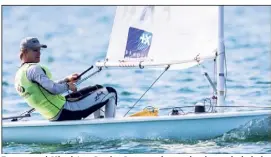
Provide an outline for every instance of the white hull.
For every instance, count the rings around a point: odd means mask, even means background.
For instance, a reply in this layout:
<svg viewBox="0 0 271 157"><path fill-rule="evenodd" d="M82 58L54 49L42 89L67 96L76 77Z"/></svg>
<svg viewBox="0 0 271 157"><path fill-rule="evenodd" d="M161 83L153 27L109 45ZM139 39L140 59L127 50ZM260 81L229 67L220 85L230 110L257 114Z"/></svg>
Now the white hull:
<svg viewBox="0 0 271 157"><path fill-rule="evenodd" d="M155 138L178 139L184 140L188 139L195 140L201 140L214 138L222 135L227 132L239 127L254 119L260 119L265 118L271 115L271 111L251 111L249 112L214 113L195 114L175 116L144 117L133 117L109 119L92 119L77 121L51 122L45 121L34 121L4 122L2 130L3 134L2 138L3 142L30 143L60 143L82 137L105 139L124 139L131 138L142 139Z"/></svg>

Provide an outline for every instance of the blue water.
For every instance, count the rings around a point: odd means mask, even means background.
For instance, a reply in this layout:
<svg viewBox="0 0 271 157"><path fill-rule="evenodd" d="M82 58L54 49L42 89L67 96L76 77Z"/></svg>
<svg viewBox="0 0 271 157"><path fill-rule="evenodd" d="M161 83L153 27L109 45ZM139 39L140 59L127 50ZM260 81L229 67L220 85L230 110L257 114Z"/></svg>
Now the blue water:
<svg viewBox="0 0 271 157"><path fill-rule="evenodd" d="M20 114L30 108L16 93L13 80L20 63L18 56L20 40L26 36L38 36L42 43L46 43L48 47L42 54L41 62L51 70L55 79L59 79L75 72L81 72L98 60L102 59L106 54L116 6L64 6L14 6L10 7L4 6L3 11L3 41L2 64L3 68L2 75L2 112L4 116ZM253 7L249 6L227 6L225 10L225 37L227 68L227 105L255 105L266 106L270 105L271 79L270 49L271 35L271 8L266 6ZM264 130L259 134L252 129L248 128L229 133L215 139L200 141L183 141L162 139L144 140L86 141L81 143L52 145L7 143L3 145L3 153L271 153L270 142L270 132ZM138 111L147 106L164 107L190 105L211 95L213 91L197 66L183 71L168 71L163 76L130 113ZM158 76L163 71L125 70L105 70L83 83L80 87L97 84L113 86L119 92L118 116L123 116L129 108ZM213 62L204 63L211 77L213 78ZM30 119L43 119L36 112ZM263 122L270 125L270 119ZM233 111L238 109L232 108Z"/></svg>

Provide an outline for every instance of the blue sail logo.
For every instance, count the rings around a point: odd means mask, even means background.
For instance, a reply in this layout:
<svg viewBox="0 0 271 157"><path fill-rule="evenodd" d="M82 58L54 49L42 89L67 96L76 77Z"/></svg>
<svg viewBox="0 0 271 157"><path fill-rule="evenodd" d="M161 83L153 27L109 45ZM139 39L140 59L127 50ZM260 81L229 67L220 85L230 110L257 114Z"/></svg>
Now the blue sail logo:
<svg viewBox="0 0 271 157"><path fill-rule="evenodd" d="M126 44L126 48L124 56L124 58L141 58L148 57L148 53L151 46L152 39L153 35L151 32L147 32L147 31L131 27L129 29L127 42Z"/></svg>
<svg viewBox="0 0 271 157"><path fill-rule="evenodd" d="M140 38L142 44L149 46L150 46L151 38L152 36L148 34L145 34L143 33Z"/></svg>

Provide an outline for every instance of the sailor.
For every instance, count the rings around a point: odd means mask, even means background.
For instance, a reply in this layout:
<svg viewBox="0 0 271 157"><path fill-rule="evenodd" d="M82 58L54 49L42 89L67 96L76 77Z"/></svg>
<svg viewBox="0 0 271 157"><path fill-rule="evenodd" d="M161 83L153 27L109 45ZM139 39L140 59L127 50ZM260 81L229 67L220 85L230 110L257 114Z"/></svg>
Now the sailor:
<svg viewBox="0 0 271 157"><path fill-rule="evenodd" d="M20 53L21 65L16 74L15 79L15 87L18 93L28 104L30 106L40 113L43 117L51 121L80 120L87 117L93 113L95 118L102 118L101 108L105 105L104 118L115 118L117 101L117 93L115 89L111 87L105 87L98 85L86 87L78 91L75 84L79 79L77 74L73 74L59 81L53 81L52 76L48 68L39 64L40 60L41 52L40 52L42 48L47 48L47 45L41 44L37 38L33 37L25 37L20 44ZM63 93L69 90L73 92L65 96L61 95Z"/></svg>

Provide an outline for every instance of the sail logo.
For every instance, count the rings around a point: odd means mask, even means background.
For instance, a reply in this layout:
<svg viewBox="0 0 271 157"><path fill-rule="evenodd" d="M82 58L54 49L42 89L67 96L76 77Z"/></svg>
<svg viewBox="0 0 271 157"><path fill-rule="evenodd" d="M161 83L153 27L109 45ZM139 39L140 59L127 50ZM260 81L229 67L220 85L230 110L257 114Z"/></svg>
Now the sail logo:
<svg viewBox="0 0 271 157"><path fill-rule="evenodd" d="M147 31L132 27L130 27L129 30L128 35L125 52L124 54L124 58L144 58L148 57L148 54L151 46L153 35L151 32L147 32Z"/></svg>
<svg viewBox="0 0 271 157"><path fill-rule="evenodd" d="M151 39L151 35L146 34L142 34L140 38L142 44L144 44L149 46L150 44Z"/></svg>

